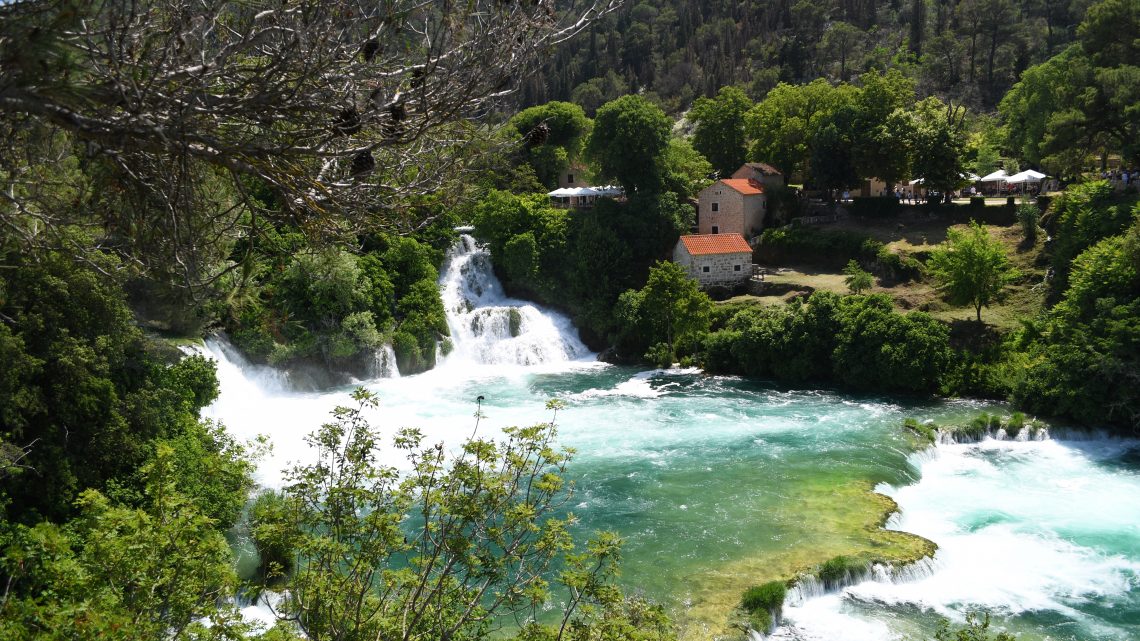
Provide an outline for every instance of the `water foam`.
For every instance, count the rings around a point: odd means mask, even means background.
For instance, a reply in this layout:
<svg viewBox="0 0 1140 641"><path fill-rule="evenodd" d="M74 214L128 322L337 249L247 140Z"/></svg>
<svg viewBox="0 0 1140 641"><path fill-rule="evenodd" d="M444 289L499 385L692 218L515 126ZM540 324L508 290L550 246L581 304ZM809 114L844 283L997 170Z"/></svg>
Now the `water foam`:
<svg viewBox="0 0 1140 641"><path fill-rule="evenodd" d="M447 365L491 364L528 365L563 362L591 356L590 351L581 343L570 319L564 315L528 302L507 297L500 282L494 275L489 251L464 233L449 253L447 262L440 278L441 293L455 350L444 359Z"/></svg>
<svg viewBox="0 0 1140 641"><path fill-rule="evenodd" d="M1008 617L1049 611L1083 632L1076 638L1128 638L1079 608L1093 601L1127 599L1130 592L1140 589L1140 563L1119 540L1124 532L1140 533L1140 516L1134 508L1140 501L1140 474L1106 464L1139 444L1131 440L1072 442L985 439L979 443L942 445L910 459L922 472L917 484L896 488L883 484L875 489L894 498L901 508L886 526L920 535L939 543L938 554L909 576L875 575L822 598L808 586L793 592L784 611L787 624L775 638L824 639L898 638L899 634L884 628L876 619L885 610L927 611L961 622L966 612L983 609Z"/></svg>

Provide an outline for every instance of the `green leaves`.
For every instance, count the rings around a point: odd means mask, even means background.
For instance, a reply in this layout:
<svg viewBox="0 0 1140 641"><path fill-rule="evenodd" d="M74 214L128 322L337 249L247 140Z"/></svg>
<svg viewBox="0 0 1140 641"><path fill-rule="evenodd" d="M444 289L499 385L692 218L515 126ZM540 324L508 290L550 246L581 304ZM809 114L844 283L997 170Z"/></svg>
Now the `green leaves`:
<svg viewBox="0 0 1140 641"><path fill-rule="evenodd" d="M1019 276L1018 272L1011 266L1002 244L990 237L985 227L973 221L968 232L963 232L952 228L948 230L946 243L933 251L929 263L930 268L949 300L956 305L972 304L976 309L978 322L981 323L981 308L988 305L1000 294L1007 284Z"/></svg>
<svg viewBox="0 0 1140 641"><path fill-rule="evenodd" d="M627 193L654 192L662 187L664 180L664 157L668 144L672 123L660 108L638 95L627 95L605 104L597 111L594 128L586 145L585 154L593 160L602 178L613 178L626 189Z"/></svg>
<svg viewBox="0 0 1140 641"><path fill-rule="evenodd" d="M280 497L260 499L255 536L278 573L294 568L284 585L288 594L281 611L311 638L432 640L484 638L498 617L511 616L532 620L557 589L567 594L562 629L593 627L624 600L613 585L621 540L603 533L579 549L567 529L574 517L563 510L570 494L564 479L569 454L556 448L554 422L503 429L503 440L472 439L452 454L442 444L424 445L418 430L402 430L396 435L395 445L408 456L403 472L377 463L381 442L363 414L377 399L363 388L353 394L357 406L336 408L333 419L309 438L319 454L315 464L294 468ZM547 407L555 411L565 406L555 399Z"/></svg>
<svg viewBox="0 0 1140 641"><path fill-rule="evenodd" d="M746 141L744 127L744 115L754 105L743 91L735 87L722 87L714 99L702 97L697 98L688 114L688 118L696 124L693 139L693 147L706 157L721 177L728 177L744 163L746 158Z"/></svg>

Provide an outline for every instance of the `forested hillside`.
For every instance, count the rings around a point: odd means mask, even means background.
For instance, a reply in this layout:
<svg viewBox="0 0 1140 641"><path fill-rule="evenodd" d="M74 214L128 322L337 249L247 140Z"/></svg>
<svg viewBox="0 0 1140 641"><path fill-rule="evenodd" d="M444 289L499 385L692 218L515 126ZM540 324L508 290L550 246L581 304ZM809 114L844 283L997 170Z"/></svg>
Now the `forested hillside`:
<svg viewBox="0 0 1140 641"><path fill-rule="evenodd" d="M993 108L1027 68L1056 54L1075 38L1075 30L1091 2L1084 0L757 0L743 1L644 0L629 3L597 23L570 46L557 49L542 72L525 81L521 98L527 106L554 100L571 100L584 106L590 114L603 103L628 93L650 91L668 112L683 112L697 96L711 96L725 85L743 87L754 101L780 82L801 83L820 78L845 82L868 70L900 67L917 77L920 95L937 95L974 107Z"/></svg>

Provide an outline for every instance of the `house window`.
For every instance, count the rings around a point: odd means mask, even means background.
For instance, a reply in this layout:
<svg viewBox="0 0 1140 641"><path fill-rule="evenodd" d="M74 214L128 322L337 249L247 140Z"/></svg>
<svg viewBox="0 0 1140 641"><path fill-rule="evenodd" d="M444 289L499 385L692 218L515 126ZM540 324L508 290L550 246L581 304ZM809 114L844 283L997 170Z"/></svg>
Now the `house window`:
<svg viewBox="0 0 1140 641"><path fill-rule="evenodd" d="M714 212L718 212L719 210L719 203L717 202L712 202L711 205L711 211Z"/></svg>
<svg viewBox="0 0 1140 641"><path fill-rule="evenodd" d="M711 233L714 234L718 234L719 232L719 226L714 225L712 228Z"/></svg>
<svg viewBox="0 0 1140 641"><path fill-rule="evenodd" d="M734 265L734 271L736 272L740 272L741 270L741 265L737 264L738 265Z"/></svg>
<svg viewBox="0 0 1140 641"><path fill-rule="evenodd" d="M706 265L707 266L702 266L702 272L705 273L709 273L710 271L710 267Z"/></svg>
<svg viewBox="0 0 1140 641"><path fill-rule="evenodd" d="M575 182L573 174L568 174L567 177L567 182L569 183L573 183Z"/></svg>

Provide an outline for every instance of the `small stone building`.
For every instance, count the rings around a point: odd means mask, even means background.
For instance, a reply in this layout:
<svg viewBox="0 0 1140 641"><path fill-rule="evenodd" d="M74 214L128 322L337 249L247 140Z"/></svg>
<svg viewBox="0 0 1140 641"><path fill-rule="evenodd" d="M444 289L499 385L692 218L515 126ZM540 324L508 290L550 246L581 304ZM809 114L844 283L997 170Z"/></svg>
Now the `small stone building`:
<svg viewBox="0 0 1140 641"><path fill-rule="evenodd" d="M674 249L673 262L684 268L690 277L698 281L702 288L716 285L733 286L748 280L752 273L752 249L741 235L733 233L719 234L685 235L680 238Z"/></svg>
<svg viewBox="0 0 1140 641"><path fill-rule="evenodd" d="M731 178L736 179L747 179L756 181L767 187L782 187L786 184L783 174L777 169L769 164L756 162L751 162L743 165L732 174Z"/></svg>
<svg viewBox="0 0 1140 641"><path fill-rule="evenodd" d="M588 169L582 162L572 162L558 175L558 186L560 189L573 188L582 188L590 186L587 177Z"/></svg>
<svg viewBox="0 0 1140 641"><path fill-rule="evenodd" d="M767 208L767 200L763 184L751 179L720 179L698 193L698 233L703 234L738 234L747 238L755 237L762 231Z"/></svg>

